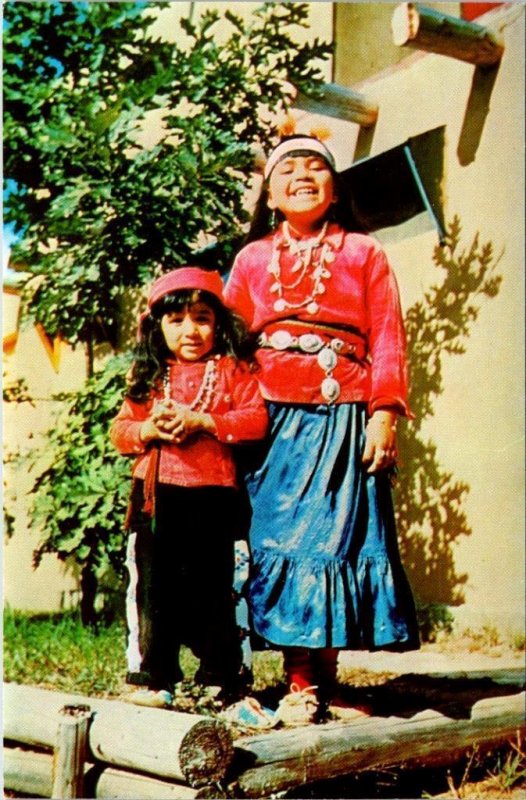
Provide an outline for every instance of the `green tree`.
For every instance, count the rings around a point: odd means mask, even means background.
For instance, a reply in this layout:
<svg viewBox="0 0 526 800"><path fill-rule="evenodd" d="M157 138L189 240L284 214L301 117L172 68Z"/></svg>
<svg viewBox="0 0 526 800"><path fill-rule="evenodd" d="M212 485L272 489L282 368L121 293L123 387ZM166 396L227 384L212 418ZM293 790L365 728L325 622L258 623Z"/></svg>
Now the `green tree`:
<svg viewBox="0 0 526 800"><path fill-rule="evenodd" d="M5 216L22 234L12 254L36 280L29 281L26 310L52 335L59 332L71 343L91 343L95 337L113 341L118 321L118 301L126 287L142 285L160 265L173 267L185 262L204 236L227 243L239 237L246 215L242 202L253 162L253 148L268 139L272 113L286 108L291 98L291 84L309 92L322 79L315 60L327 57L331 47L316 40L312 45L296 43L295 31L307 25L307 4L264 4L247 22L227 11L229 34L219 44L215 35L220 16L216 10L207 11L197 22L182 18L185 45L154 38L150 30L157 13L167 7L162 2L6 2L4 8L4 155L7 184ZM163 118L156 143L145 145L141 133L155 111Z"/></svg>
<svg viewBox="0 0 526 800"><path fill-rule="evenodd" d="M89 624L96 622L95 601L99 586L111 587L114 576L123 577L125 543L123 526L130 486L130 462L116 452L109 440L107 427L121 405L124 389L124 377L130 360L125 356L117 356L106 362L103 370L97 370L78 393L62 398L62 406L55 415L54 424L43 436L39 447L29 453L24 460L29 469L37 470L32 492L30 512L33 524L44 533L33 555L34 568L38 567L44 553L55 553L63 562L72 558L80 569L80 609L82 622ZM48 465L42 469L41 461L44 453Z"/></svg>
<svg viewBox="0 0 526 800"><path fill-rule="evenodd" d="M81 568L83 620L92 621L96 580L110 566L118 570L122 553L121 524L129 465L109 450L106 426L116 410L118 378L111 363L100 374L93 371L93 343L100 340L116 344L120 303L128 288L143 285L158 269L184 264L203 241L220 241L226 259L246 220L244 197L253 166L255 148L265 144L271 130L273 114L289 107L293 86L309 93L322 81L317 62L327 57L331 48L316 39L312 45L297 43L297 33L308 25L308 4L263 4L247 21L228 11L222 21L216 9L205 12L196 22L183 17L177 44L153 37L151 29L157 13L167 8L164 2L8 2L4 3L4 117L5 221L14 224L20 236L12 255L30 275L24 296L26 316L41 323L49 335L59 333L73 345L81 343L86 347L88 384L75 397L64 400L64 410L30 459L36 466L42 453L48 453L51 464L35 479L31 514L44 533L34 558L37 565L44 552L54 552L62 559L73 558ZM160 122L156 141L145 144L144 132L155 116ZM220 21L227 22L229 31L218 44L216 31Z"/></svg>

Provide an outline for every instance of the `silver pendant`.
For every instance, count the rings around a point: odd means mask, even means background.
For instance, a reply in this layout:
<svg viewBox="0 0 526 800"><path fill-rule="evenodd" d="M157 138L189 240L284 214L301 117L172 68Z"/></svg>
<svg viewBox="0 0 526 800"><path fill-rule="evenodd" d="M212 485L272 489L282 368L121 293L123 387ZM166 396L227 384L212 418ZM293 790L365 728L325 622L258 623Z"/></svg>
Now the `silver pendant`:
<svg viewBox="0 0 526 800"><path fill-rule="evenodd" d="M335 379L331 377L327 377L322 381L321 386L321 394L324 399L329 404L333 403L340 396L341 388L339 382Z"/></svg>
<svg viewBox="0 0 526 800"><path fill-rule="evenodd" d="M319 366L327 373L331 371L336 367L337 363L337 356L335 352L328 347L324 347L318 354L317 359Z"/></svg>
<svg viewBox="0 0 526 800"><path fill-rule="evenodd" d="M300 348L303 352L312 354L317 353L321 350L324 345L323 340L319 335L310 333L306 333L308 334L303 334L299 337L298 342Z"/></svg>
<svg viewBox="0 0 526 800"><path fill-rule="evenodd" d="M271 334L269 338L269 342L274 350L285 350L290 347L293 342L293 338L291 334L287 331L283 330L278 330Z"/></svg>

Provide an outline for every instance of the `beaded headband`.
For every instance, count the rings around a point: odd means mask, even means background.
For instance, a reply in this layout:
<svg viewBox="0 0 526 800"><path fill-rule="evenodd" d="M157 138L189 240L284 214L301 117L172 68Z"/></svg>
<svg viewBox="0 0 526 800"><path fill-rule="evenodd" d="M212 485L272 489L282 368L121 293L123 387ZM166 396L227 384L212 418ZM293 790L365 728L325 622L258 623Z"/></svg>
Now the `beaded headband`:
<svg viewBox="0 0 526 800"><path fill-rule="evenodd" d="M278 162L291 153L298 151L302 151L319 155L324 158L333 170L336 170L335 160L332 154L329 150L319 139L309 136L297 136L285 140L279 143L271 153L267 160L264 171L264 178L268 179L272 171Z"/></svg>

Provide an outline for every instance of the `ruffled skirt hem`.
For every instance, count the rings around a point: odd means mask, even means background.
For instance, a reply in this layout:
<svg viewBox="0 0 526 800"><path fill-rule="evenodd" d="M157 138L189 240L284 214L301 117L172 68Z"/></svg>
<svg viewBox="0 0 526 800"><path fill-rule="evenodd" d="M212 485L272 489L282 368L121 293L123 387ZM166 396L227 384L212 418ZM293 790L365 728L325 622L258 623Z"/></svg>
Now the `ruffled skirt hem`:
<svg viewBox="0 0 526 800"><path fill-rule="evenodd" d="M255 631L268 642L280 646L297 646L311 648L333 647L337 648L375 650L386 649L401 651L418 649L419 640L411 591L404 572L384 556L362 555L355 566L345 560L338 559L314 560L262 551L253 553L252 575L249 592Z"/></svg>

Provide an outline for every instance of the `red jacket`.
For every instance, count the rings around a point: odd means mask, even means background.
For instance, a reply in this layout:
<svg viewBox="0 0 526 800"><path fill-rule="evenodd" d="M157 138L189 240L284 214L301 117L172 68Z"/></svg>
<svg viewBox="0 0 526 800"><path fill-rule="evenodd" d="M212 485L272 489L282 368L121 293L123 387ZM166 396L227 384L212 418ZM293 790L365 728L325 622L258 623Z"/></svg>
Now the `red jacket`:
<svg viewBox="0 0 526 800"><path fill-rule="evenodd" d="M268 418L264 402L260 393L257 381L245 365L226 355L217 361L218 380L217 389L209 410L216 424L217 436L204 433L193 434L180 445L161 442L158 478L159 482L184 486L236 486L236 472L231 445L261 439L266 433ZM127 398L110 426L110 439L121 455L137 455L133 468L133 477L144 479L152 452L151 445L142 443L139 434L142 423L150 414L153 404L160 396L153 393L151 399L141 404ZM170 362L170 394L175 401L189 405L195 398L203 377L205 362L181 363Z"/></svg>
<svg viewBox="0 0 526 800"><path fill-rule="evenodd" d="M354 328L361 332L367 358L358 361L339 354L333 376L340 383L341 393L336 403L363 401L368 402L370 414L379 407L394 407L402 414L408 414L407 395L406 340L396 279L378 242L371 236L343 231L338 225L331 224L325 239L331 246L335 258L328 266L332 276L325 280L325 293L316 296L320 311L313 315L304 309L276 312L273 307L277 295L269 290L275 279L268 270L274 246L280 247L283 237L281 229L244 247L236 258L225 291L225 302L244 317L252 331L275 330L279 321L292 318L306 322ZM324 375L315 356L293 351L261 348L257 355L260 367L257 374L264 398L279 402L317 404L326 402L320 394L320 385ZM299 303L311 292L312 280L308 273L295 289L286 290L286 299L292 303ZM295 258L285 246L281 251L282 284L292 285L297 279L291 271Z"/></svg>

